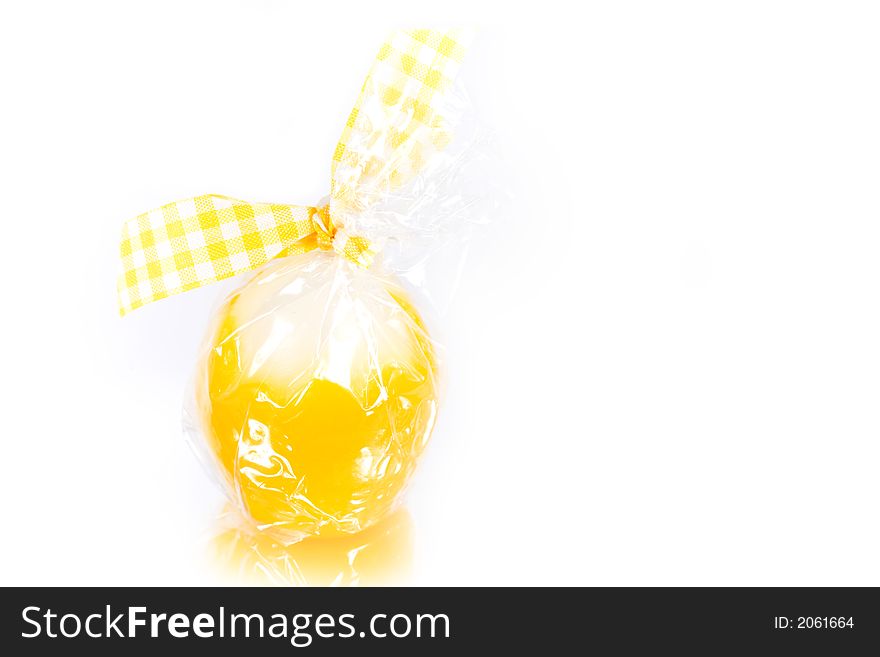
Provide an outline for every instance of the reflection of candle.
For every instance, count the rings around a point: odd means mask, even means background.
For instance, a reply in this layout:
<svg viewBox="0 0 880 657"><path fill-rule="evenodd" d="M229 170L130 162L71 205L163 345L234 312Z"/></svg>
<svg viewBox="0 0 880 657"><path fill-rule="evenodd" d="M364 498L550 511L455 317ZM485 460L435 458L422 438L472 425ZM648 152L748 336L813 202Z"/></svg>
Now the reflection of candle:
<svg viewBox="0 0 880 657"><path fill-rule="evenodd" d="M222 529L212 540L210 546L214 562L223 574L231 578L231 583L322 586L335 585L343 586L360 585L375 586L405 583L410 574L413 548L411 521L407 510L399 509L368 529L358 533L328 537L316 536L288 545L271 531L260 530L233 512L226 513L221 519Z"/></svg>
<svg viewBox="0 0 880 657"><path fill-rule="evenodd" d="M203 432L236 497L256 522L295 534L326 534L357 531L372 525L392 509L429 438L436 413L435 356L422 322L400 287L332 254L314 252L273 262L229 298L217 314L196 379L196 395Z"/></svg>

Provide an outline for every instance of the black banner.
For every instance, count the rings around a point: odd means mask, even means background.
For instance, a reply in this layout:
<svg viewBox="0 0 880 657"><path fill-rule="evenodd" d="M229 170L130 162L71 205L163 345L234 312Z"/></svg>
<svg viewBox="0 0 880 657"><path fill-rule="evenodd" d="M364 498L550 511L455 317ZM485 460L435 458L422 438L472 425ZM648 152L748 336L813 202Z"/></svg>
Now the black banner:
<svg viewBox="0 0 880 657"><path fill-rule="evenodd" d="M116 655L130 648L161 650L162 655L191 654L194 649L222 655L249 650L251 655L314 654L344 654L365 650L394 654L446 654L459 649L491 648L494 652L578 654L597 648L628 654L671 651L675 654L711 654L736 648L752 654L863 654L880 649L880 598L876 589L796 588L551 589L547 588L292 589L218 588L186 589L148 588L24 588L2 590L2 646L4 654L63 654L75 649L94 655Z"/></svg>

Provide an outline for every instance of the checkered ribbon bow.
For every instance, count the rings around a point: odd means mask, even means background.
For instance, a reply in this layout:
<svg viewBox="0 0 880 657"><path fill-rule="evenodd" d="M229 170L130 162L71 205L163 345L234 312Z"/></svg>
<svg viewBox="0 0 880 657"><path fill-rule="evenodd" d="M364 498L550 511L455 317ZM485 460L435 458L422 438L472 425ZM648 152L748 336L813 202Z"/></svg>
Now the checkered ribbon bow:
<svg viewBox="0 0 880 657"><path fill-rule="evenodd" d="M209 194L171 203L125 222L120 249L122 269L118 282L119 309L123 315L148 303L260 267L271 259L319 249L333 250L358 265L369 266L375 254L369 239L346 231L346 218L363 212L387 194L410 181L431 154L445 146L449 138L439 100L454 78L464 53L465 35L458 31L411 30L395 32L380 49L332 157L330 201L319 207L250 202Z"/></svg>

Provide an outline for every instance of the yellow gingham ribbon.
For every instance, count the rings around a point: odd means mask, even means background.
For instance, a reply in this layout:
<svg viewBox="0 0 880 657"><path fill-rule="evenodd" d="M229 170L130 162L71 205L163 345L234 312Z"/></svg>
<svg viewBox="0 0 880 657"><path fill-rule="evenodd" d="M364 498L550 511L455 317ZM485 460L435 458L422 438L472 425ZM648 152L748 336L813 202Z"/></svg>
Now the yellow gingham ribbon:
<svg viewBox="0 0 880 657"><path fill-rule="evenodd" d="M345 231L347 220L366 210L384 195L411 180L435 150L443 149L450 138L440 101L455 75L464 54L466 35L460 31L411 30L394 32L380 49L332 157L330 201L321 207L248 202L217 195L206 195L171 203L125 222L120 247L122 270L118 282L119 309L123 315L148 303L257 268L273 258L320 249L333 250L359 265L370 266L375 252L366 238Z"/></svg>

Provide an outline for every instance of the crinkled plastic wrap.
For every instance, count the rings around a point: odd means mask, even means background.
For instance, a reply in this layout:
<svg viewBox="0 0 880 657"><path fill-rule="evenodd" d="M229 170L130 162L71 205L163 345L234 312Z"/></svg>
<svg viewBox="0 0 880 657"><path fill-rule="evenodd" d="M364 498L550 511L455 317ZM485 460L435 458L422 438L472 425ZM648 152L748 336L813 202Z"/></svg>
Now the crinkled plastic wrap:
<svg viewBox="0 0 880 657"><path fill-rule="evenodd" d="M243 510L261 526L271 526L303 534L358 531L375 523L394 507L432 433L437 413L438 379L436 351L423 322L404 290L392 277L379 275L326 251L315 251L272 262L226 299L213 320L195 378L196 415L225 481Z"/></svg>
<svg viewBox="0 0 880 657"><path fill-rule="evenodd" d="M462 114L464 96L459 87L444 98L443 121L434 121L432 129L415 130L402 146L379 140L348 140L359 162L382 160L385 166L375 172L338 163L334 171L334 193L329 200L335 246L352 235L365 237L378 254L369 266L357 264L330 247L274 259L253 274L221 303L207 332L186 411L186 427L194 445L215 472L233 504L260 528L295 541L307 536L348 534L361 531L387 517L398 506L437 421L441 382L440 351L414 299L434 310L456 277L447 253L461 254L469 226L483 221L488 210L480 133ZM406 120L393 115L364 88L359 119L374 131L390 121Z"/></svg>

